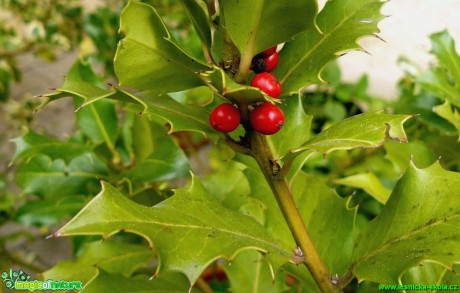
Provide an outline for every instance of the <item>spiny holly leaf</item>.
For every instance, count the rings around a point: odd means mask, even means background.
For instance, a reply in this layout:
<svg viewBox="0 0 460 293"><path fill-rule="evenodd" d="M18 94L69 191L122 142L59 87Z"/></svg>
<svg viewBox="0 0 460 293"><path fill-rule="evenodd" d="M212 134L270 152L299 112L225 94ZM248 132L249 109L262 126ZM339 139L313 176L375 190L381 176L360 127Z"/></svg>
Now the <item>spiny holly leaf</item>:
<svg viewBox="0 0 460 293"><path fill-rule="evenodd" d="M72 195L85 195L93 192L99 178L106 176L108 172L106 167L103 162L92 153L86 153L76 157L67 164L62 159L53 160L49 157L44 155L35 156L29 160L19 164L16 177L16 183L25 194L35 194L42 198L49 197Z"/></svg>
<svg viewBox="0 0 460 293"><path fill-rule="evenodd" d="M276 0L254 0L250 1L224 0L219 3L221 3L225 20L225 27L233 41L241 53L241 59L251 60L257 54L270 47L290 40L296 35L305 30L316 30L315 24L315 19L317 11L317 2L312 0L294 0L281 2Z"/></svg>
<svg viewBox="0 0 460 293"><path fill-rule="evenodd" d="M252 217L261 224L265 223L265 205L250 195L250 188L249 183L243 172L246 167L242 164L232 161L227 161L219 168L213 170L212 174L200 180L208 192L215 198L225 207L231 210L238 211L245 215Z"/></svg>
<svg viewBox="0 0 460 293"><path fill-rule="evenodd" d="M319 176L315 176L300 172L294 180L291 188L299 211L316 246L320 255L331 274L343 275L351 263L353 243L353 233L356 209L347 209L347 199L339 197L333 189L327 186L324 179ZM298 278L306 284L314 284L310 275L304 267L288 265L283 268Z"/></svg>
<svg viewBox="0 0 460 293"><path fill-rule="evenodd" d="M353 254L353 272L359 281L366 280L387 284L396 283L407 268L418 264L423 261L432 261L448 266L460 261L460 247L457 242L460 237L460 202L457 198L460 191L460 174L443 170L438 162L425 169L419 169L412 165L397 184L382 212L369 224L360 237Z"/></svg>
<svg viewBox="0 0 460 293"><path fill-rule="evenodd" d="M264 221L263 224L268 232L276 238L278 242L284 246L286 250L290 250L295 246L295 242L285 221L277 203L269 186L260 170L260 169L255 160L250 157L237 154L235 158L237 161L243 163L247 168L243 171L249 183L251 190L250 196L263 203L265 211Z"/></svg>
<svg viewBox="0 0 460 293"><path fill-rule="evenodd" d="M124 37L119 43L114 62L115 71L121 86L126 86L142 90L154 90L158 92L173 92L203 85L203 82L196 73L211 70L209 66L190 56L171 41L171 37L160 17L153 7L146 4L130 0L121 15L120 24L120 32Z"/></svg>
<svg viewBox="0 0 460 293"><path fill-rule="evenodd" d="M32 130L26 128L26 132L23 136L13 139L16 145L16 150L12 162L30 158L41 154L49 156L52 159L61 159L68 163L74 158L87 152L92 151L90 147L85 145L71 142L64 142L49 136L42 135L38 134Z"/></svg>
<svg viewBox="0 0 460 293"><path fill-rule="evenodd" d="M105 143L110 149L114 150L115 142L118 136L118 119L114 102L105 98L104 100L99 100L92 103L78 111L76 115L78 125L80 130L95 144Z"/></svg>
<svg viewBox="0 0 460 293"><path fill-rule="evenodd" d="M231 292L246 293L253 293L257 292L272 293L285 292L288 288L285 282L285 274L281 273L276 274L276 277L273 281L270 269L265 264L266 262L261 254L254 251L244 251L237 255L230 265L224 266L224 269L229 280Z"/></svg>
<svg viewBox="0 0 460 293"><path fill-rule="evenodd" d="M70 260L62 261L49 270L43 273L44 279L65 280L78 280L82 281L84 285L96 276L99 268L111 273L118 273L126 277L130 276L138 269L147 265L154 258L154 252L143 245L133 244L109 240L102 242L101 241L95 242L85 243L83 247L83 252L74 260Z"/></svg>
<svg viewBox="0 0 460 293"><path fill-rule="evenodd" d="M164 180L169 180L189 176L189 171L191 168L188 159L184 153L174 142L170 136L164 136L151 155L150 155L141 162L135 165L135 167L126 172L125 175L129 180L135 183L140 182L154 182Z"/></svg>
<svg viewBox="0 0 460 293"><path fill-rule="evenodd" d="M273 153L275 159L280 159L291 150L300 147L310 136L310 129L312 118L313 117L306 114L303 108L302 99L298 94L298 96L286 98L280 106L285 116L289 118L285 120L285 123L280 131L274 135L267 137L267 140Z"/></svg>
<svg viewBox="0 0 460 293"><path fill-rule="evenodd" d="M428 146L427 142L419 141L415 139L403 144L390 140L385 142L384 149L386 154L385 158L391 162L395 170L398 174L402 174L406 171L412 159L414 164L422 168L430 166L439 156L441 153L443 158L449 153L448 149L451 144L446 142L446 140L436 135L436 139L443 142L444 151L434 151Z"/></svg>
<svg viewBox="0 0 460 293"><path fill-rule="evenodd" d="M185 276L176 272L167 272L151 280L150 281L148 276L137 276L134 278L130 278L118 273L109 273L102 269L97 269L97 275L86 284L81 292L86 293L115 292L128 292L151 293L185 293L183 292L197 293L202 292L190 287L189 283Z"/></svg>
<svg viewBox="0 0 460 293"><path fill-rule="evenodd" d="M412 267L405 272L404 273L401 278L400 283L404 285L415 284L423 284L428 285L437 284L446 272L447 268L437 263L424 262L419 265ZM432 292L432 290L427 291L422 292Z"/></svg>
<svg viewBox="0 0 460 293"><path fill-rule="evenodd" d="M362 49L356 42L362 37L374 34L378 32L377 24L383 18L379 12L383 2L378 0L358 0L354 1L342 0L326 1L326 5L318 16L316 22L321 32L314 30L307 31L298 36L291 42L287 43L280 53L280 60L282 60L274 72L283 86L283 94L287 95L295 93L306 86L322 82L320 75L325 65L332 61L345 52L352 50Z"/></svg>
<svg viewBox="0 0 460 293"><path fill-rule="evenodd" d="M440 116L447 120L452 124L454 125L457 130L459 134L458 142L459 140L460 142L460 115L457 108L455 106L451 106L447 99L444 104L434 107L433 111L439 115Z"/></svg>
<svg viewBox="0 0 460 293"><path fill-rule="evenodd" d="M438 33L433 33L430 37L432 45L432 53L437 57L439 61L441 66L447 69L453 79L454 85L457 90L460 90L460 57L456 51L454 39L450 35L447 30L445 30ZM457 95L455 98L460 101L457 91Z"/></svg>
<svg viewBox="0 0 460 293"><path fill-rule="evenodd" d="M452 285L452 289L456 288L458 291L459 287L458 281L460 277L460 272L459 274L460 268L460 264L457 263L452 266L453 270L446 269L443 276L442 277L438 282L439 284L443 284ZM437 290L434 292L445 292L445 288L444 290Z"/></svg>
<svg viewBox="0 0 460 293"><path fill-rule="evenodd" d="M200 1L199 3L195 0L182 0L183 4L187 10L188 15L190 18L194 26L196 31L202 42L207 48L211 48L212 44L211 26L209 22L209 19L205 10L201 4L205 4Z"/></svg>
<svg viewBox="0 0 460 293"><path fill-rule="evenodd" d="M274 103L280 102L277 100L272 98L260 90L256 88L248 86L236 84L236 86L229 88L225 88L223 94L224 97L233 102L236 103L242 99L246 104L252 104L258 102L264 102L266 101Z"/></svg>
<svg viewBox="0 0 460 293"><path fill-rule="evenodd" d="M456 51L455 46L455 42L447 31L443 31L431 35L432 51L439 61L439 65L429 70L420 76L417 80L426 90L434 94L439 98L445 101L443 105L436 106L433 111L454 125L460 135L460 116L458 113L458 107L460 107L460 57Z"/></svg>
<svg viewBox="0 0 460 293"><path fill-rule="evenodd" d="M208 133L215 133L208 121L209 113L204 108L192 105L184 105L176 101L166 94L159 94L156 92L146 91L133 94L123 90L118 90L117 94L113 97L123 100L131 101L131 102L139 104L142 106L141 111L146 114L150 114L160 119L165 123L169 123L170 129L169 133L186 130L199 132L204 136Z"/></svg>
<svg viewBox="0 0 460 293"><path fill-rule="evenodd" d="M351 262L352 242L354 217L355 211L346 208L346 199L342 199L329 187L325 183L324 179L318 176L313 176L300 172L293 179L291 187L295 201L302 217L312 238L319 250L321 256L332 273L343 274ZM287 250L295 247L295 243L269 187L254 160L250 158L238 155L236 159L247 166L244 172L250 184L252 196L256 198L265 205L265 227ZM287 264L284 269L300 278L306 283L314 284L313 280L308 277L309 273L301 267Z"/></svg>
<svg viewBox="0 0 460 293"><path fill-rule="evenodd" d="M246 85L239 84L233 81L231 77L228 76L223 69L218 67L214 66L212 71L204 72L199 74L210 88L217 94L229 100L234 103L239 103L237 102L242 101L246 104L252 104L252 103L268 101L274 103L280 102L279 100L271 97L257 88Z"/></svg>
<svg viewBox="0 0 460 293"><path fill-rule="evenodd" d="M113 88L109 90L104 88L104 84L102 79L96 75L89 64L83 62L82 60L78 59L73 65L68 74L64 79L64 83L52 93L44 95L45 99L39 108L54 100L65 97L72 96L83 98L84 102L81 106L83 107L96 101L110 96L116 92Z"/></svg>
<svg viewBox="0 0 460 293"><path fill-rule="evenodd" d="M107 183L102 183L103 189L78 215L56 233L56 236L63 236L93 234L111 235L121 230L138 234L144 237L149 241L151 246L155 245L159 258L158 272L162 270L169 271L173 270L182 272L187 276L191 283L195 282L203 270L215 259L223 257L232 259L240 250L252 248L268 253L275 269L281 264L288 261L290 253L286 252L260 224L248 217L224 208L208 194L196 178L193 178L190 188L176 190L175 195L152 208L145 207L132 202Z"/></svg>
<svg viewBox="0 0 460 293"><path fill-rule="evenodd" d="M428 70L422 75L417 79L417 83L419 83L424 89L433 94L437 97L449 101L454 105L460 107L460 91L455 88L450 79L445 68L433 68ZM455 82L460 83L460 80Z"/></svg>
<svg viewBox="0 0 460 293"><path fill-rule="evenodd" d="M380 147L384 142L387 135L392 139L402 142L406 142L407 138L402 125L407 120L413 116L407 115L395 115L378 112L366 113L354 116L344 120L323 131L309 140L301 147L291 152L296 153L308 150L313 150L324 154L325 155L336 150L348 150L356 148L373 148Z"/></svg>
<svg viewBox="0 0 460 293"><path fill-rule="evenodd" d="M352 175L344 178L336 179L333 182L336 184L348 186L362 189L378 201L383 204L385 204L391 194L391 190L384 187L378 178L372 173L368 172L369 173L364 173Z"/></svg>

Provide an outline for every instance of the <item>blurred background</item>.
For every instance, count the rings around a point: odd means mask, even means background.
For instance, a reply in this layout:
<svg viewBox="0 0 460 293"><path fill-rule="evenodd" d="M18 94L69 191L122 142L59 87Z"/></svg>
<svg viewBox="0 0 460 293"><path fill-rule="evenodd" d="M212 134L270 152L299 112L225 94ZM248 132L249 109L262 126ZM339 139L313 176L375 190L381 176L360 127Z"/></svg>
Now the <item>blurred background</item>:
<svg viewBox="0 0 460 293"><path fill-rule="evenodd" d="M40 103L39 96L59 86L63 78L77 57L86 58L108 82L114 80L112 62L117 43L118 16L125 2L121 0L21 0L0 0L0 258L2 262L8 260L18 263L36 259L33 270L40 271L55 264L57 259L71 255L70 246L65 243L66 239L55 239L44 241L42 237L18 240L5 244L1 235L7 235L11 241L11 233L24 231L20 225L1 226L9 218L4 208L15 200L14 194L18 192L14 184L14 167L9 166L15 147L11 140L21 135L25 126L29 127L40 133L47 133L59 138L66 138L75 128L74 106L72 99L61 99L32 114ZM402 1L390 1L384 5L382 13L389 16L379 24L381 32L378 36L359 40L366 52L349 52L338 61L341 73L340 78L344 83L357 83L367 74L365 90L367 95L384 99L397 99L399 95L398 85L407 70L424 69L436 60L430 54L430 34L447 29L456 41L460 43L460 23L458 19L460 0L406 0ZM191 48L200 49L199 41L192 45L194 32L179 1L170 0L146 1L156 7L177 40ZM27 230L32 235L40 235L47 232L35 227ZM320 9L324 6L326 0L319 0ZM59 250L61 255L46 253Z"/></svg>

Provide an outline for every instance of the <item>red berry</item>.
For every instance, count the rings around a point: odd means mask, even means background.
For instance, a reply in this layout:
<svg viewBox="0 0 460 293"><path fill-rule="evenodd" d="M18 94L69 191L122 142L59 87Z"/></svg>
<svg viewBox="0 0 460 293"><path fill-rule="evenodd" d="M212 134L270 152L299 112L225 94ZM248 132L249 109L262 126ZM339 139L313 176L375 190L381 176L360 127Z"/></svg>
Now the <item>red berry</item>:
<svg viewBox="0 0 460 293"><path fill-rule="evenodd" d="M265 135L269 135L274 134L279 131L282 127L284 123L284 114L280 108L268 102L264 102L264 103L257 107L251 112L250 117L251 124L254 129L258 132Z"/></svg>
<svg viewBox="0 0 460 293"><path fill-rule="evenodd" d="M251 82L251 86L258 88L262 91L266 93L268 95L274 98L278 98L280 95L282 90L281 85L278 81L275 76L269 73L265 72L263 72L255 75Z"/></svg>
<svg viewBox="0 0 460 293"><path fill-rule="evenodd" d="M277 46L274 46L270 48L265 50L259 54L257 54L264 58L268 57L275 53L277 48Z"/></svg>
<svg viewBox="0 0 460 293"><path fill-rule="evenodd" d="M268 57L264 58L265 64L266 65L265 70L266 72L270 72L274 70L276 67L278 63L279 59L279 54L276 52L273 53L273 54Z"/></svg>
<svg viewBox="0 0 460 293"><path fill-rule="evenodd" d="M236 129L240 122L240 114L238 110L232 104L224 103L214 108L209 117L210 124L216 131L227 133L232 131Z"/></svg>

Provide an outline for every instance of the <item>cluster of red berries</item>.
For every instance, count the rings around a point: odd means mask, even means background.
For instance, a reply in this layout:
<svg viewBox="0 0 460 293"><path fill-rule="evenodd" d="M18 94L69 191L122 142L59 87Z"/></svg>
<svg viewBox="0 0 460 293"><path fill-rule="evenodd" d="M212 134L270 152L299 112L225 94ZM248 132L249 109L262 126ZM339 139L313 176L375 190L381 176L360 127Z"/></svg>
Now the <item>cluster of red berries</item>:
<svg viewBox="0 0 460 293"><path fill-rule="evenodd" d="M251 86L256 87L268 95L273 98L278 98L282 92L281 85L273 74L269 73L277 66L279 58L276 50L276 46L264 51L253 58L251 69L256 73L251 82ZM280 108L268 102L263 102L255 107L250 114L250 122L253 129L261 134L268 135L274 134L280 130L284 123L284 114ZM211 125L215 130L226 133L230 132L236 129L240 123L241 118L239 110L233 105L228 103L224 103L216 107L211 113L209 119Z"/></svg>

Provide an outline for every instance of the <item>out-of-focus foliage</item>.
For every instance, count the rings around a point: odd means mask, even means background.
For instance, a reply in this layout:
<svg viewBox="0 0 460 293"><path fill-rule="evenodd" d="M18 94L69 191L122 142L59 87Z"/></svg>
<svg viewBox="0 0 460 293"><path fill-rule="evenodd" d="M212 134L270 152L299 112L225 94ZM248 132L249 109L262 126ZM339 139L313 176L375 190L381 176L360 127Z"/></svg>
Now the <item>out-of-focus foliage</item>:
<svg viewBox="0 0 460 293"><path fill-rule="evenodd" d="M457 96L450 95L458 90L460 72L455 71L459 59L452 41L446 32L432 35L433 52L440 61L427 73L408 74L400 83L400 100L384 101L367 94L367 77L362 77L356 84L344 84L335 63L324 69L343 50L357 49L356 39L376 32L382 2L375 0L333 0L316 16L314 0L294 1L288 6L279 1L260 1L246 2L221 0L220 13L211 1L130 1L123 10L106 6L87 14L76 0L64 5L59 1L43 2L56 10L50 18L42 18L44 53L34 47L41 39L32 42L33 53L50 58L60 49L81 48L80 55L61 85L45 97L44 103L71 96L76 110L76 129L62 140L27 129L14 141L17 148L13 160L19 196L7 191L0 177L0 221L38 228L54 237L73 236L73 260L63 261L43 274L57 278L82 277L88 284L85 290L94 292L120 285L127 291L184 290L206 281L218 292L233 290L284 292L289 287L297 292L319 292L306 268L292 265L295 242L266 180L253 158L235 153L224 144L216 143L218 135L208 124L209 109L225 100L255 102L270 99L256 89L232 81L232 62L281 41L287 41L279 67L289 94L279 100L288 120L280 132L267 140L278 166L293 164L287 178L299 211L330 273L343 274L348 271L368 282L394 282L410 280L418 271L415 266L433 259L448 266L458 260L458 207L449 191L459 191L458 119ZM310 7L311 19L304 24L297 13L280 24L299 23L294 30L286 30L267 20L263 14L239 13L242 8L267 9L269 15L295 12L295 3ZM2 2L25 23L33 22L28 9L42 9L35 4L26 5L19 1ZM433 268L428 278L419 277L419 283L444 279L450 282L456 273ZM19 47L9 50L7 76L20 76L14 64L16 53L29 51ZM11 262L18 261L5 248L5 243L23 235L0 237L0 255ZM74 30L53 28L63 16L74 17ZM352 283L348 289L354 292L369 292L369 283ZM309 92L303 87L319 81L319 75L328 82ZM260 21L270 33L280 33L276 39L257 29ZM448 242L448 247L430 239L430 232ZM122 83L121 87L104 82L115 78ZM234 50L234 60L226 60L228 49ZM158 279L149 284L147 277L157 272ZM316 30L313 20L318 21L323 34ZM102 67L101 74L95 73L93 64ZM245 134L240 127L232 137ZM385 275L379 272L381 267L388 268ZM214 282L210 281L209 270L214 274ZM4 34L14 38L14 30ZM329 38L339 30L340 37ZM116 50L115 67L111 64ZM69 222L54 233L64 221Z"/></svg>

